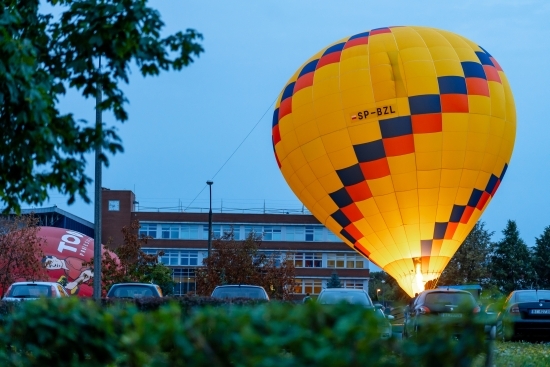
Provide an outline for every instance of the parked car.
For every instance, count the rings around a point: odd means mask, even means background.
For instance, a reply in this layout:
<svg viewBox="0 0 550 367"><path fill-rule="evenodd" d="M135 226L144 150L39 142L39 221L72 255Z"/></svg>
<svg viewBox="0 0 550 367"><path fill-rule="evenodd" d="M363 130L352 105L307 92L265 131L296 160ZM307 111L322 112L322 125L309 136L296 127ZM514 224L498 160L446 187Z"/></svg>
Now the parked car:
<svg viewBox="0 0 550 367"><path fill-rule="evenodd" d="M423 325L437 321L445 322L445 324L456 328L455 335L458 336L461 334L460 325L463 319L472 314L479 314L480 308L472 294L467 291L458 290L449 288L450 289L432 289L421 292L413 301L413 303L405 308L405 315L403 331L403 338L415 337L422 329Z"/></svg>
<svg viewBox="0 0 550 367"><path fill-rule="evenodd" d="M506 299L503 306L499 307L495 304L487 305L487 314L496 314L496 331L498 339L509 340L523 338L550 338L550 290L517 290L510 293Z"/></svg>
<svg viewBox="0 0 550 367"><path fill-rule="evenodd" d="M335 288L328 288L322 290L317 299L318 303L326 305L333 305L341 303L347 303L360 306L372 311L373 315L379 322L379 328L378 330L382 339L389 339L392 335L392 326L388 318L382 311L382 305L374 305L367 292L361 289Z"/></svg>
<svg viewBox="0 0 550 367"><path fill-rule="evenodd" d="M254 285L221 285L223 286L218 286L212 291L211 297L218 298L226 299L231 298L244 298L257 299L269 301L269 297L267 293L263 287Z"/></svg>
<svg viewBox="0 0 550 367"><path fill-rule="evenodd" d="M59 283L51 282L16 282L9 287L2 301L10 301L33 300L41 298L56 298L69 297L69 296L65 289Z"/></svg>
<svg viewBox="0 0 550 367"><path fill-rule="evenodd" d="M107 298L123 298L130 299L148 297L163 297L162 290L158 285L150 283L119 283L111 286L107 294Z"/></svg>

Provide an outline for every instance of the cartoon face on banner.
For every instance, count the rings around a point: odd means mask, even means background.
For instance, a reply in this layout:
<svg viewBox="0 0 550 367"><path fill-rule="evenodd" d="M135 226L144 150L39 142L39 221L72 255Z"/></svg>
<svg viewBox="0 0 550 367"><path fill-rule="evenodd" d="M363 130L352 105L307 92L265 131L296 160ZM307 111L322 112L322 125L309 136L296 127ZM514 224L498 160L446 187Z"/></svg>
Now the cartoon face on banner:
<svg viewBox="0 0 550 367"><path fill-rule="evenodd" d="M82 265L92 260L94 255L94 240L90 237L76 231L52 227L41 227L38 236L45 239L46 243L42 247L44 256L41 260L47 269L47 273L51 281L61 284L66 290L68 294L89 297L93 295L93 272L88 266ZM102 251L106 251L103 247Z"/></svg>
<svg viewBox="0 0 550 367"><path fill-rule="evenodd" d="M493 56L475 43L451 32L425 27L387 27L360 33L331 44L304 63L289 80L281 92L273 117L272 139L276 160L291 189L316 218L349 245L393 276L409 295L423 290L427 282L437 279L495 194L509 165L515 140L516 118L513 96L505 74Z"/></svg>

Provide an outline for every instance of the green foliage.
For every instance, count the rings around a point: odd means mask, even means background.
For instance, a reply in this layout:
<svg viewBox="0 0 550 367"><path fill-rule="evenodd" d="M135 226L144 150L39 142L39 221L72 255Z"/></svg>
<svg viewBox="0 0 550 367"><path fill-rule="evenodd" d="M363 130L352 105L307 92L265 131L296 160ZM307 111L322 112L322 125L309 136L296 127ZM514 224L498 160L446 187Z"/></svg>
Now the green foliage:
<svg viewBox="0 0 550 367"><path fill-rule="evenodd" d="M227 284L245 284L262 286L266 291L271 299L286 300L290 299L295 277L295 267L289 256L276 253L268 254L260 251L261 245L261 237L252 232L244 241L235 240L233 232L229 232L213 242L211 256L204 260L204 267L197 269L196 276L196 283L197 293L204 296L209 296L216 286Z"/></svg>
<svg viewBox="0 0 550 367"><path fill-rule="evenodd" d="M185 312L176 303L148 312L139 312L135 306L122 305L102 308L89 301L72 298L57 300L42 300L23 303L0 329L0 366L50 365L55 366L163 366L167 365L204 366L331 366L470 366L473 360L482 356L485 346L480 327L470 318L461 326L466 333L458 340L452 337L454 330L437 323L427 326L417 339L397 340L383 340L379 338L378 322L368 310L342 305L327 307L313 302L297 305L286 303L266 303L250 307L241 307L234 304L224 307L204 307Z"/></svg>
<svg viewBox="0 0 550 367"><path fill-rule="evenodd" d="M478 222L473 228L446 267L439 279L438 285L452 285L475 284L487 284L489 276L488 267L489 254L491 246L491 238L494 232L489 232L485 227L485 222Z"/></svg>
<svg viewBox="0 0 550 367"><path fill-rule="evenodd" d="M550 287L550 226L547 226L544 230L543 234L535 239L536 243L535 247L532 250L532 260L533 268L536 274L536 280L537 288L542 289L549 289Z"/></svg>
<svg viewBox="0 0 550 367"><path fill-rule="evenodd" d="M505 236L502 240L492 245L489 267L492 281L502 292L506 294L516 289L528 289L533 287L535 279L531 263L531 256L528 247L520 237L515 221L509 220L506 227L502 232Z"/></svg>
<svg viewBox="0 0 550 367"><path fill-rule="evenodd" d="M107 246L113 252L107 251L103 252L102 257L102 295L105 296L112 285L118 283L136 282L141 283L153 283L160 286L164 295L171 295L173 292L172 270L163 264L159 262L159 256L164 255L163 251L159 251L156 255L148 255L142 251L142 247L147 244L148 238L137 233L140 227L139 221L135 220L128 226L122 227L123 237L123 243L117 246L113 246L110 240ZM93 269L93 258L89 263L84 263L84 265L89 266ZM112 252L118 256L112 256Z"/></svg>
<svg viewBox="0 0 550 367"><path fill-rule="evenodd" d="M336 271L333 271L330 278L327 283L326 287L329 288L341 288L342 286L338 275Z"/></svg>
<svg viewBox="0 0 550 367"><path fill-rule="evenodd" d="M385 302L391 301L394 304L407 304L410 300L410 296L402 289L394 278L390 276L384 271L378 272L370 272L369 289L369 295L372 300L377 300L377 296L384 299ZM380 292L376 291L380 288Z"/></svg>
<svg viewBox="0 0 550 367"><path fill-rule="evenodd" d="M148 6L148 0L47 0L48 6L37 0L4 0L0 9L0 120L1 129L0 164L0 202L5 204L5 212L20 210L20 201L38 205L48 199L48 189L56 189L69 196L69 203L74 202L76 193L89 203L85 185L92 181L85 174L86 162L84 156L94 150L97 145L107 152L115 153L123 150L115 128L104 125L98 129L70 113L64 114L59 111L59 100L70 90L78 91L85 98L96 98L98 83L105 97L101 103L102 110L112 112L116 120L122 122L128 119L125 107L127 100L119 84L129 82L130 65L136 65L142 76L158 75L161 70L179 70L193 62L193 57L204 51L198 42L203 36L191 29L162 37L164 24L158 11ZM45 9L52 9L58 16L41 13ZM103 153L100 158L103 163L108 164L107 158ZM98 68L100 57L102 68Z"/></svg>

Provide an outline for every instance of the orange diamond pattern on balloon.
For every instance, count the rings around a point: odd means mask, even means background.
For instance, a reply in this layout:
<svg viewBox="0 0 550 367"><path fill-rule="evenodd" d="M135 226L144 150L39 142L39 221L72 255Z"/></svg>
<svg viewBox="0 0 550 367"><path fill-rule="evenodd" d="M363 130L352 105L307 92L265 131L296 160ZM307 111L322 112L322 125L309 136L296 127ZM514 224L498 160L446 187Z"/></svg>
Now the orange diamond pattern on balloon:
<svg viewBox="0 0 550 367"><path fill-rule="evenodd" d="M342 39L316 54L299 69L283 89L273 115L272 140L276 160L290 187L312 213L341 239L394 277L411 296L422 289L425 283L438 277L491 200L504 176L511 158L515 138L516 118L512 93L503 70L492 55L476 44L454 33L426 27L387 27L373 30Z"/></svg>

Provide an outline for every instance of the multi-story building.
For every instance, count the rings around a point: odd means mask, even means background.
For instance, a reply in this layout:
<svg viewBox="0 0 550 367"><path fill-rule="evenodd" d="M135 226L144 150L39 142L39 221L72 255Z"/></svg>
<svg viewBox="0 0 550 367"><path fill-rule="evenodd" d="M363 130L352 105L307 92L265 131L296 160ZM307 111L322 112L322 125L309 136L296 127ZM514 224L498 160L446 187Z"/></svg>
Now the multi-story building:
<svg viewBox="0 0 550 367"><path fill-rule="evenodd" d="M261 251L289 256L293 259L296 270L296 282L294 290L297 299L307 294L318 294L335 271L344 287L368 290L369 272L369 261L349 247L313 217L309 214L229 213L215 212L213 216L213 238L218 238L225 232L233 231L235 239L243 240L252 232L262 235ZM178 211L164 212L159 209L155 211L139 211L134 193L128 190L113 190L103 189L102 194L102 242L106 243L110 239L115 246L123 240L121 229L135 220L139 220L141 227L139 233L151 237L143 251L156 254L161 249L164 253L160 260L172 269L175 283L175 294L184 294L195 290L195 270L202 265L203 259L207 257L208 239L208 213Z"/></svg>

